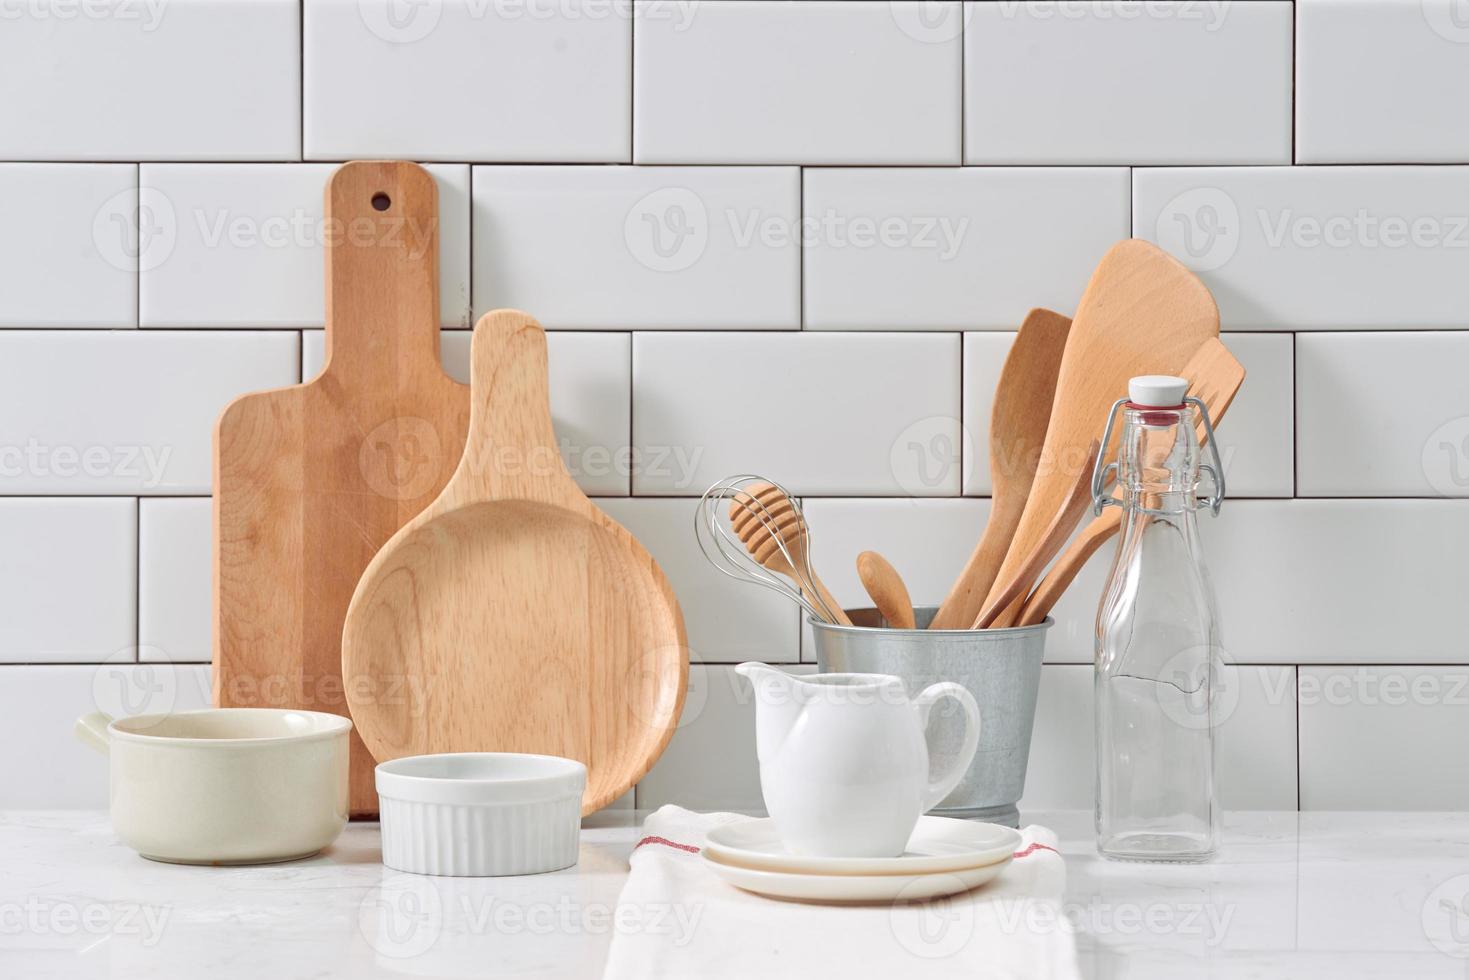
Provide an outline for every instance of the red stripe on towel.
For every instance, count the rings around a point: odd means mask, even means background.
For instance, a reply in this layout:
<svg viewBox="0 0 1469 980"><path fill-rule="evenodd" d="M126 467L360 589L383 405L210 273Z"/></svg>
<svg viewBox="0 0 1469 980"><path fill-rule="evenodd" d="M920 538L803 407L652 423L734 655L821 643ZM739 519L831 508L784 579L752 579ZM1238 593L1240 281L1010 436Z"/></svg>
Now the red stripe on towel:
<svg viewBox="0 0 1469 980"><path fill-rule="evenodd" d="M660 844L691 853L699 853L701 848L685 844L675 842L659 836L648 836L643 838L635 845L634 850L648 844Z"/></svg>
<svg viewBox="0 0 1469 980"><path fill-rule="evenodd" d="M1038 850L1047 850L1055 853L1060 854L1059 850L1049 845L1037 842L1033 842L1023 850L1014 853L1013 857L1017 859L1026 857Z"/></svg>

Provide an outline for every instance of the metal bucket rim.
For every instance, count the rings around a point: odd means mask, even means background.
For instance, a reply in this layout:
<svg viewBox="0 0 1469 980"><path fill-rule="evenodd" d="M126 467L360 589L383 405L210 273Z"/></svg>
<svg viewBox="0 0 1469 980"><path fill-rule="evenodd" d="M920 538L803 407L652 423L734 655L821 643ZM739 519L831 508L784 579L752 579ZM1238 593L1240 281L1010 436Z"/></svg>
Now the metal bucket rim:
<svg viewBox="0 0 1469 980"><path fill-rule="evenodd" d="M889 627L871 627L828 623L807 615L806 622L815 630L852 634L884 634L904 636L967 638L985 637L998 639L1023 636L1029 633L1049 630L1055 623L1054 617L1048 615L1041 623L1016 627L955 630L913 629L901 629ZM849 614L855 612L878 612L874 607L846 610Z"/></svg>

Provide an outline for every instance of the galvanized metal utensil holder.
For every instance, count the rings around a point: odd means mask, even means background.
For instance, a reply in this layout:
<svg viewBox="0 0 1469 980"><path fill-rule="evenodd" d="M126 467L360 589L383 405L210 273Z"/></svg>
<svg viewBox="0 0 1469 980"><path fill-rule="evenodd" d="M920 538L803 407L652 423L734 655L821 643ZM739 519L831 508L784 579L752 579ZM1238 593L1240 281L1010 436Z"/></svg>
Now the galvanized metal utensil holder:
<svg viewBox="0 0 1469 980"><path fill-rule="evenodd" d="M1020 818L1016 804L1023 794L1046 635L1054 619L1033 626L979 630L926 630L938 607L915 608L917 630L889 629L877 609L847 610L854 625L849 627L808 619L814 635L817 663L822 672L886 673L902 678L911 696L937 681L954 681L968 689L980 707L982 722L979 747L964 779L933 813L945 816L977 819L1017 827ZM931 765L958 751L964 723L959 712L936 705L930 723Z"/></svg>

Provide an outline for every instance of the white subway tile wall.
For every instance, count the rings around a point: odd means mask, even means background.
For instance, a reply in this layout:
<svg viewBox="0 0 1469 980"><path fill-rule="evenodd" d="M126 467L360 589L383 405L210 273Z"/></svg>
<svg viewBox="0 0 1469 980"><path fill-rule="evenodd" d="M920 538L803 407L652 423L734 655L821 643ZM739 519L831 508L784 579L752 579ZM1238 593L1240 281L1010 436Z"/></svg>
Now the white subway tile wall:
<svg viewBox="0 0 1469 980"><path fill-rule="evenodd" d="M1267 0L1238 3L1032 3L966 2L965 49L965 164L1289 164L1291 160L1292 3Z"/></svg>
<svg viewBox="0 0 1469 980"><path fill-rule="evenodd" d="M476 315L504 306L533 310L548 328L589 329L800 328L800 174L798 168L712 167L475 167L473 181L473 292Z"/></svg>
<svg viewBox="0 0 1469 980"><path fill-rule="evenodd" d="M96 0L88 3L26 3L6 7L0 45L0 160L299 160L301 111L300 10L299 0Z"/></svg>
<svg viewBox="0 0 1469 980"><path fill-rule="evenodd" d="M636 0L633 58L633 159L640 164L956 164L960 163L962 60L959 3L928 0L703 0L687 6L665 0Z"/></svg>
<svg viewBox="0 0 1469 980"><path fill-rule="evenodd" d="M628 162L630 154L631 23L624 10L604 0L529 0L504 4L479 0L402 4L387 0L304 0L304 150L306 159L389 158L523 162Z"/></svg>
<svg viewBox="0 0 1469 980"><path fill-rule="evenodd" d="M744 0L392 4L384 0L101 0L7 7L0 51L0 459L0 806L102 806L106 767L68 734L77 714L195 707L208 702L211 432L219 410L236 394L313 378L322 360L323 185L336 164L353 156L426 160L438 183L443 361L463 380L473 316L503 305L527 308L551 329L552 409L565 460L584 489L647 544L680 594L695 664L682 727L635 795L639 806L759 807L750 692L731 666L747 658L815 670L795 606L710 569L692 538L695 498L714 478L754 470L781 479L805 500L821 575L844 602L863 604L853 559L870 547L894 561L920 605L939 602L989 514L988 405L1016 326L1035 305L1070 315L1104 249L1129 234L1161 243L1209 285L1248 380L1218 435L1233 499L1201 524L1230 660L1220 752L1220 792L1230 808L1465 808L1465 773L1451 749L1469 737L1469 645L1450 613L1463 599L1469 524L1469 144L1460 96L1469 80L1469 31L1453 0L1266 0L1229 4ZM1102 548L1058 607L1047 650L1025 807L1090 805L1092 619L1112 549Z"/></svg>
<svg viewBox="0 0 1469 980"><path fill-rule="evenodd" d="M5 215L0 236L0 267L5 270L4 288L0 290L0 327L124 328L137 326L138 280L135 248L138 168L132 164L74 164L0 163L0 214Z"/></svg>
<svg viewBox="0 0 1469 980"><path fill-rule="evenodd" d="M1013 330L1032 306L1070 310L1077 304L1098 256L1129 231L1129 174L1127 168L1071 168L811 168L804 170L804 304L806 329Z"/></svg>

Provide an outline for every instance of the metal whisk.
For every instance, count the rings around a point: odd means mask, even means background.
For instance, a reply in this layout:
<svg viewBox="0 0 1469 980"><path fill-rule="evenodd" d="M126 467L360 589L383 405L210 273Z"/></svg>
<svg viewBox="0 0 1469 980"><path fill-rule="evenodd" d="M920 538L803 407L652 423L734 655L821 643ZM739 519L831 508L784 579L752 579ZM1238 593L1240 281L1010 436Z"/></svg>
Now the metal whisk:
<svg viewBox="0 0 1469 980"><path fill-rule="evenodd" d="M696 513L695 532L700 548L712 565L729 577L757 584L791 598L817 619L829 623L847 622L846 618L811 570L809 529L799 503L781 485L753 474L741 474L718 481L703 494Z"/></svg>

